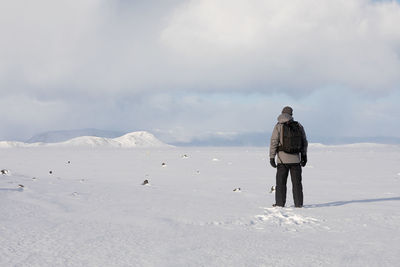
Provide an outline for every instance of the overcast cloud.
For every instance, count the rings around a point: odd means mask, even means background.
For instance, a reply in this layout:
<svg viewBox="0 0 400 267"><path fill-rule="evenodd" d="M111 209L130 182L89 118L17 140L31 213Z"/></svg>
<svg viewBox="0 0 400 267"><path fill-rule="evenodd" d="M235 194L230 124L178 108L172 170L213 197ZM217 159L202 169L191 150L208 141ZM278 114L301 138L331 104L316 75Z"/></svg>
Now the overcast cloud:
<svg viewBox="0 0 400 267"><path fill-rule="evenodd" d="M47 0L31 1L0 1L0 124L0 139L23 140L38 132L67 129L94 128L123 131L148 130L162 135L169 141L187 141L210 132L236 132L271 131L284 104L295 107L295 118L303 122L310 136L332 135L343 136L389 136L400 137L400 124L389 127L399 115L400 87L400 4L395 1L345 0L330 1L310 0L283 1L279 0L206 0L108 1L104 0L58 1ZM321 120L328 123L321 128Z"/></svg>

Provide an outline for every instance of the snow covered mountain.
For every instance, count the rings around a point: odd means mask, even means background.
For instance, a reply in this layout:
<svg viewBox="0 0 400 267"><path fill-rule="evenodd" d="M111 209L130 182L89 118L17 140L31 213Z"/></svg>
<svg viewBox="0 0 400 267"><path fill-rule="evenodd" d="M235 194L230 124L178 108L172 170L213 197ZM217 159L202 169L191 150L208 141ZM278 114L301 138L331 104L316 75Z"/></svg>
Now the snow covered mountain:
<svg viewBox="0 0 400 267"><path fill-rule="evenodd" d="M157 146L166 146L168 145L164 143L159 140L152 134L148 132L144 131L140 131L138 132L134 132L126 134L117 138L111 139L114 141L118 143L120 147L133 147L140 146L138 147Z"/></svg>
<svg viewBox="0 0 400 267"><path fill-rule="evenodd" d="M31 145L22 142L12 141L0 141L0 148L6 148L10 147L8 148L15 147L22 147L29 146Z"/></svg>
<svg viewBox="0 0 400 267"><path fill-rule="evenodd" d="M132 132L116 138L109 138L93 136L82 136L71 139L63 142L53 143L38 142L34 143L27 143L11 141L0 141L0 148L9 147L111 147L109 148L116 147L126 148L139 147L163 147L170 146L158 140L153 134L145 131L139 131L137 132Z"/></svg>
<svg viewBox="0 0 400 267"><path fill-rule="evenodd" d="M67 141L74 138L84 136L102 137L109 138L115 138L123 135L124 133L116 131L111 131L89 128L87 129L66 130L54 131L50 131L42 133L35 135L25 142L28 143L58 143L62 142Z"/></svg>

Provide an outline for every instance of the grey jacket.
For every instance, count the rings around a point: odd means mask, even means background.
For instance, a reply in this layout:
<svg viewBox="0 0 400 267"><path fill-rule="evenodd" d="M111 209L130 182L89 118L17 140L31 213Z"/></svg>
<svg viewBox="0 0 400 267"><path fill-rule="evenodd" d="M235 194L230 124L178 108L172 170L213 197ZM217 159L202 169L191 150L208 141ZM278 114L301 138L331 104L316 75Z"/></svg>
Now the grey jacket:
<svg viewBox="0 0 400 267"><path fill-rule="evenodd" d="M281 134L282 130L282 124L291 120L294 120L292 116L286 113L281 113L278 118L278 122L275 126L271 136L270 145L270 149L269 154L270 158L275 158L276 155L278 155L277 160L278 163L283 163L287 164L294 163L300 163L301 158L300 153L296 154L290 154L283 151L278 151L279 144L283 143L282 142L282 138ZM303 133L303 139L304 147L302 153L307 154L308 143L305 132L303 126L299 123Z"/></svg>

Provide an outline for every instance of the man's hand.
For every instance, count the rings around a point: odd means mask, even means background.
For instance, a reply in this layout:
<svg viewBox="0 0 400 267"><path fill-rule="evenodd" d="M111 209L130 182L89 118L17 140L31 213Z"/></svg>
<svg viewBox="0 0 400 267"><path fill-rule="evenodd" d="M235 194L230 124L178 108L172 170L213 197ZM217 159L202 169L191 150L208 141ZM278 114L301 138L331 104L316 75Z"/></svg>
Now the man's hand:
<svg viewBox="0 0 400 267"><path fill-rule="evenodd" d="M307 155L305 154L301 154L301 162L300 163L302 167L305 167L307 162Z"/></svg>
<svg viewBox="0 0 400 267"><path fill-rule="evenodd" d="M273 168L276 168L277 166L275 162L275 158L270 158L270 163Z"/></svg>

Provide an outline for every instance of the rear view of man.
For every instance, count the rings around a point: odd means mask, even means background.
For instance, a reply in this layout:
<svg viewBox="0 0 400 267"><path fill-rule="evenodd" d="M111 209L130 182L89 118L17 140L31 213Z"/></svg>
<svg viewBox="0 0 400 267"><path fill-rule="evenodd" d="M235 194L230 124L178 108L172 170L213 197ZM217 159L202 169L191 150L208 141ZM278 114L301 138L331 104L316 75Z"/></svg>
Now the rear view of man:
<svg viewBox="0 0 400 267"><path fill-rule="evenodd" d="M277 206L284 207L286 202L287 180L289 172L292 180L293 196L295 207L303 207L303 201L302 174L302 168L307 164L307 150L308 144L305 132L302 125L293 119L293 109L287 105L282 111L278 118L278 122L275 126L271 136L269 153L271 166L277 168L276 181L276 192L275 197L276 203L272 206ZM275 161L277 155L277 166Z"/></svg>

